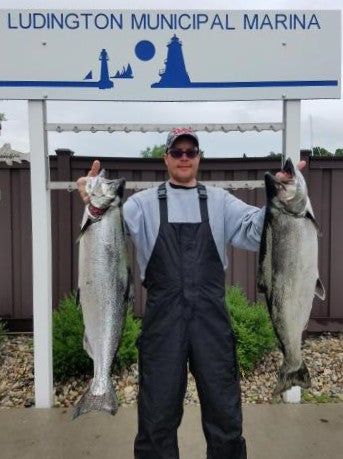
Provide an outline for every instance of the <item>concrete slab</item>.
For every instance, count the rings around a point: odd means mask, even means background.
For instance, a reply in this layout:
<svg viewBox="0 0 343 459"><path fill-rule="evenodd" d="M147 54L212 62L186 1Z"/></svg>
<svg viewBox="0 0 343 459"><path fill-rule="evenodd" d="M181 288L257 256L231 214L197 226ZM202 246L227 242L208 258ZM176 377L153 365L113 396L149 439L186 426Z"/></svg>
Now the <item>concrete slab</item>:
<svg viewBox="0 0 343 459"><path fill-rule="evenodd" d="M102 413L89 413L71 422L70 410L60 408L46 409L0 409L0 459L34 459L38 458L51 459L133 459L133 443L137 427L136 406L121 409L114 418ZM343 448L343 404L302 405L279 405L247 405L243 407L244 421L244 434L247 440L249 459L341 459ZM205 459L205 443L201 427L200 408L195 406L186 406L183 420L179 431L180 459Z"/></svg>

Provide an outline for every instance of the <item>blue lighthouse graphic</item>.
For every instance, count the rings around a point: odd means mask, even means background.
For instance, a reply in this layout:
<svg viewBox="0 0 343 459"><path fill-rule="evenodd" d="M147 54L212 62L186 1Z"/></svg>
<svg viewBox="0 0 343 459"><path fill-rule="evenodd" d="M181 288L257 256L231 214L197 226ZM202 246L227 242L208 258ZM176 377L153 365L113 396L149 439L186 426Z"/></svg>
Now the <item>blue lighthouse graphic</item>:
<svg viewBox="0 0 343 459"><path fill-rule="evenodd" d="M109 75L108 66L107 62L109 59L106 49L102 49L99 59L101 62L100 78L99 83L99 89L107 89L113 87L113 83L110 79Z"/></svg>
<svg viewBox="0 0 343 459"><path fill-rule="evenodd" d="M173 88L182 87L188 87L190 84L190 79L186 69L185 63L182 50L182 43L180 39L174 34L167 46L168 50L167 53L167 57L165 61L165 69L160 70L159 74L161 78L159 82L152 84L152 87L175 87Z"/></svg>
<svg viewBox="0 0 343 459"><path fill-rule="evenodd" d="M338 80L307 80L275 81L192 81L187 72L182 49L182 41L174 34L167 46L167 57L164 62L166 67L159 71L160 81L151 84L151 88L155 89L164 88L192 88L196 89L234 88L251 88L274 87L324 86L338 86Z"/></svg>

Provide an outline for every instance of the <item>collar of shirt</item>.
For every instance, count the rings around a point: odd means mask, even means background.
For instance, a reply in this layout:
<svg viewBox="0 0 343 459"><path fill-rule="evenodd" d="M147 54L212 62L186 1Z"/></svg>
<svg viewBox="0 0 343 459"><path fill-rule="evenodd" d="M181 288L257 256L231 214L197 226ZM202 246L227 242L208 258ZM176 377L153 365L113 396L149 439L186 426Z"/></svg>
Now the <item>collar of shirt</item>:
<svg viewBox="0 0 343 459"><path fill-rule="evenodd" d="M168 182L171 187L175 189L181 189L190 190L195 188L198 186L186 187L188 186L178 185L174 184L170 182Z"/></svg>

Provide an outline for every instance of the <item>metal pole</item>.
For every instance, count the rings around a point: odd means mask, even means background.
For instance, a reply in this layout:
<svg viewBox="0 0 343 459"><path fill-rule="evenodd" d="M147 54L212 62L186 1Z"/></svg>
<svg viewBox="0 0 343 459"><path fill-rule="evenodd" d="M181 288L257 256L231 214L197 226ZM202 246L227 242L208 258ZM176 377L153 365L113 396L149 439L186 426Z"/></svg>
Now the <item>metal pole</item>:
<svg viewBox="0 0 343 459"><path fill-rule="evenodd" d="M284 125L283 138L283 159L291 158L295 167L300 160L300 144L301 122L301 105L300 100L287 100L283 102L283 121ZM283 401L287 403L301 403L301 390L300 386L294 386L282 394Z"/></svg>
<svg viewBox="0 0 343 459"><path fill-rule="evenodd" d="M176 127L184 127L184 124L143 124L137 123L129 124L109 123L111 124L96 123L90 124L56 123L46 123L45 129L48 131L54 131L59 133L66 132L73 132L77 133L83 131L95 133L101 131L110 133L117 132L123 132L127 133L132 132L139 132L143 133L150 132L167 132ZM283 123L277 122L267 122L263 123L220 124L210 123L205 124L201 123L192 123L187 125L196 131L213 132L219 131L224 132L238 131L240 132L253 131L260 132L266 130L271 130L276 132L284 128Z"/></svg>
<svg viewBox="0 0 343 459"><path fill-rule="evenodd" d="M35 406L39 408L50 408L53 404L52 342L52 291L51 268L51 225L50 192L48 188L49 176L49 165L47 145L47 134L45 130L46 114L46 106L45 101L35 100L29 100L28 104L29 114L29 131L31 159L31 194L32 216L32 242L33 264L33 303L34 347Z"/></svg>
<svg viewBox="0 0 343 459"><path fill-rule="evenodd" d="M201 183L207 186L211 186L234 190L241 189L245 189L252 190L258 188L264 188L265 184L263 180L220 181L205 181L201 180ZM158 181L156 182L150 181L127 181L125 185L125 189L137 191L154 187L156 187L162 182ZM66 190L70 192L77 190L76 182L57 181L53 181L48 184L50 190Z"/></svg>
<svg viewBox="0 0 343 459"><path fill-rule="evenodd" d="M283 155L284 159L291 158L294 166L300 161L300 152L301 116L301 100L284 100L283 103L283 122L284 126L283 135Z"/></svg>

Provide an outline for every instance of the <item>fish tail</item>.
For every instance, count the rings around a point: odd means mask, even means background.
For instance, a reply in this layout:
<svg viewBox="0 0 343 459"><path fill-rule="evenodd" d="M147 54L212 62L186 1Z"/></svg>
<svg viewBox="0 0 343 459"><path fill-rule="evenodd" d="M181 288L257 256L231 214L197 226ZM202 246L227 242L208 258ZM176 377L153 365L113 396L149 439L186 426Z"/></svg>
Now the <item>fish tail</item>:
<svg viewBox="0 0 343 459"><path fill-rule="evenodd" d="M276 387L274 391L274 395L278 395L294 386L299 386L303 388L309 388L311 385L311 380L307 365L303 362L298 370L291 372L280 371L279 378Z"/></svg>
<svg viewBox="0 0 343 459"><path fill-rule="evenodd" d="M80 399L76 404L72 413L72 420L79 416L86 413L94 410L101 411L114 415L118 412L118 402L117 397L111 380L108 385L108 388L104 394L100 395L95 395L91 393L89 389L84 393Z"/></svg>

